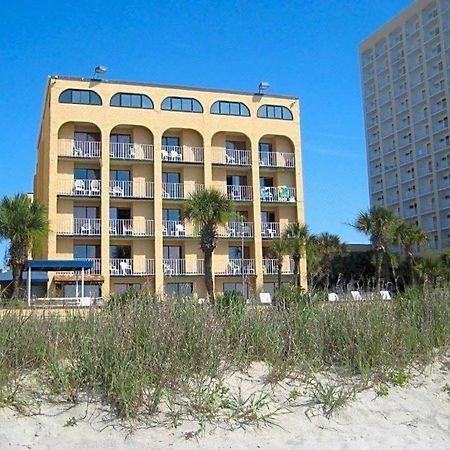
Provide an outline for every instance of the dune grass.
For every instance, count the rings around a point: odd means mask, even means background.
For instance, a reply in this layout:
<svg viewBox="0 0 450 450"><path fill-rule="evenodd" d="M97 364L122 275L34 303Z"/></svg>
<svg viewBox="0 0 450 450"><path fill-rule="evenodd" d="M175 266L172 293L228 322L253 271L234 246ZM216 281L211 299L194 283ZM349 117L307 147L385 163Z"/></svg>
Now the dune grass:
<svg viewBox="0 0 450 450"><path fill-rule="evenodd" d="M229 417L248 420L269 417L265 411L268 401L264 394L244 398L228 391L223 382L225 374L233 370L246 370L253 362L263 362L269 367L268 380L274 383L294 374L309 376L321 371L331 371L344 377L357 375L359 379L389 381L393 373L401 373L411 362L428 362L437 350L448 348L450 341L450 295L448 290L423 291L416 288L398 296L391 302L376 301L333 304L303 301L304 297L299 295L299 301L280 302L284 307L246 307L238 298L230 299L219 297L215 305L199 305L187 300L159 301L151 296L134 294L114 299L105 308L63 318L56 316L43 317L23 310L4 310L0 317L0 404L10 404L19 387L24 383L24 376L32 374L44 391L76 403L82 397L103 398L120 417L156 416L163 408L174 425L185 415L208 421L227 410ZM320 388L315 392L333 405L336 399L328 398L334 391Z"/></svg>

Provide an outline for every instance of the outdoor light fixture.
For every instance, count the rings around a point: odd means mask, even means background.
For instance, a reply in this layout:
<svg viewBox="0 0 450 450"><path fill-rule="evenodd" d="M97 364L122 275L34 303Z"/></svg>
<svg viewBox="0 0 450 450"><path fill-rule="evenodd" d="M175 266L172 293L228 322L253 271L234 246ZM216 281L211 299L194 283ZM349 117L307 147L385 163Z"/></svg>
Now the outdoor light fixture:
<svg viewBox="0 0 450 450"><path fill-rule="evenodd" d="M100 65L95 67L94 72L93 78L97 77L96 76L96 75L100 75L103 74L107 72L107 68L104 66L103 66Z"/></svg>
<svg viewBox="0 0 450 450"><path fill-rule="evenodd" d="M269 89L270 85L268 82L260 82L259 87L258 85L259 90L259 94L262 95L263 95L265 90Z"/></svg>

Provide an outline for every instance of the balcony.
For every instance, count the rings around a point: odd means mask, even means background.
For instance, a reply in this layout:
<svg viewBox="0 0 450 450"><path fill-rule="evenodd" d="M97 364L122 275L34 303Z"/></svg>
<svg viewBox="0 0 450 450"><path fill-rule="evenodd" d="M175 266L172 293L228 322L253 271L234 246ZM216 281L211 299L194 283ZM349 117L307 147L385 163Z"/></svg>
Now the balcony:
<svg viewBox="0 0 450 450"><path fill-rule="evenodd" d="M280 236L280 226L279 222L264 222L262 223L261 224L261 234L263 239L270 239L279 238Z"/></svg>
<svg viewBox="0 0 450 450"><path fill-rule="evenodd" d="M204 259L163 259L163 272L165 276L189 276L204 275Z"/></svg>
<svg viewBox="0 0 450 450"><path fill-rule="evenodd" d="M121 219L110 219L109 224L109 232L110 236L125 237L143 237L154 236L154 220Z"/></svg>
<svg viewBox="0 0 450 450"><path fill-rule="evenodd" d="M213 154L213 163L216 164L235 166L251 166L251 154L250 150L237 150L221 148L215 148Z"/></svg>
<svg viewBox="0 0 450 450"><path fill-rule="evenodd" d="M136 160L151 161L153 160L154 150L153 145L147 144L125 143L110 143L110 159L129 160Z"/></svg>
<svg viewBox="0 0 450 450"><path fill-rule="evenodd" d="M216 272L216 275L234 276L251 275L255 275L255 259L229 259L227 264L225 268Z"/></svg>
<svg viewBox="0 0 450 450"><path fill-rule="evenodd" d="M252 201L253 198L252 193L252 187L250 186L232 185L227 185L227 195L229 199L236 201Z"/></svg>
<svg viewBox="0 0 450 450"><path fill-rule="evenodd" d="M115 198L131 198L154 199L154 183L146 181L118 181L114 180L109 182L109 189L110 197Z"/></svg>
<svg viewBox="0 0 450 450"><path fill-rule="evenodd" d="M89 141L80 141L69 139L59 139L58 155L63 157L78 158L85 158L89 159L94 158L101 158L101 142Z"/></svg>
<svg viewBox="0 0 450 450"><path fill-rule="evenodd" d="M86 237L93 236L100 236L101 232L101 219L77 218L65 220L57 220L58 228L57 233L58 235L73 236L82 236Z"/></svg>
<svg viewBox="0 0 450 450"><path fill-rule="evenodd" d="M85 260L87 259L93 263L93 267L92 268L85 271L85 276L90 276L101 275L101 259L99 258L74 258L75 260L80 259ZM69 273L67 272L62 272L60 273L66 275Z"/></svg>
<svg viewBox="0 0 450 450"><path fill-rule="evenodd" d="M110 259L110 276L143 276L154 275L155 271L155 266L154 259L146 259L142 261L135 261L130 258L124 258L120 259Z"/></svg>
<svg viewBox="0 0 450 450"><path fill-rule="evenodd" d="M260 187L260 197L262 202L286 202L295 203L296 199L296 192L295 188L286 186L270 187Z"/></svg>
<svg viewBox="0 0 450 450"><path fill-rule="evenodd" d="M264 275L278 275L278 260L276 259L263 259L263 271ZM287 263L283 261L282 270L282 275L284 275L293 274L294 262L291 258L288 264L285 264Z"/></svg>
<svg viewBox="0 0 450 450"><path fill-rule="evenodd" d="M295 157L294 153L272 152L259 152L259 163L260 167L274 167L295 168Z"/></svg>
<svg viewBox="0 0 450 450"><path fill-rule="evenodd" d="M199 237L199 232L195 229L191 223L183 222L185 221L164 220L163 223L162 232L163 236L168 238L173 237L171 238L188 237Z"/></svg>
<svg viewBox="0 0 450 450"><path fill-rule="evenodd" d="M204 159L204 151L203 147L177 146L162 146L161 151L162 162L170 162L177 163L175 162L198 163L203 163Z"/></svg>
<svg viewBox="0 0 450 450"><path fill-rule="evenodd" d="M100 197L101 189L101 184L100 180L77 179L75 180L58 180L58 195L74 196L87 197Z"/></svg>
<svg viewBox="0 0 450 450"><path fill-rule="evenodd" d="M219 237L228 238L233 238L244 239L253 238L254 234L254 227L252 222L228 222L225 227L219 229L218 233Z"/></svg>
<svg viewBox="0 0 450 450"><path fill-rule="evenodd" d="M190 183L163 183L162 186L163 190L162 195L163 199L170 200L182 200L190 198L190 195L204 188L204 186L200 184Z"/></svg>

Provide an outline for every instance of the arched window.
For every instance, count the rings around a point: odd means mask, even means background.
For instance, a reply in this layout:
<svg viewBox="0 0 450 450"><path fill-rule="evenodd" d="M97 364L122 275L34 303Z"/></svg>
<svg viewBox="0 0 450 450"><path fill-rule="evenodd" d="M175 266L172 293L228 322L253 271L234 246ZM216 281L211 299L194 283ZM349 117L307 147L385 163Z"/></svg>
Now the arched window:
<svg viewBox="0 0 450 450"><path fill-rule="evenodd" d="M195 99L191 98L173 97L168 97L163 100L161 106L161 110L166 110L188 112L203 113L203 108L199 101Z"/></svg>
<svg viewBox="0 0 450 450"><path fill-rule="evenodd" d="M90 90L72 89L67 89L62 92L59 97L59 103L85 104L94 105L102 105L102 101L99 95L95 92Z"/></svg>
<svg viewBox="0 0 450 450"><path fill-rule="evenodd" d="M250 113L249 109L245 104L238 102L220 101L216 101L211 107L210 113L214 114L227 115L242 116L249 117Z"/></svg>
<svg viewBox="0 0 450 450"><path fill-rule="evenodd" d="M293 116L291 111L287 107L274 105L263 105L258 109L257 116L260 118L281 119L282 120L293 120Z"/></svg>
<svg viewBox="0 0 450 450"><path fill-rule="evenodd" d="M153 101L146 95L142 94L126 93L117 93L113 95L110 101L110 106L121 107L136 108L149 109L153 109L154 107Z"/></svg>

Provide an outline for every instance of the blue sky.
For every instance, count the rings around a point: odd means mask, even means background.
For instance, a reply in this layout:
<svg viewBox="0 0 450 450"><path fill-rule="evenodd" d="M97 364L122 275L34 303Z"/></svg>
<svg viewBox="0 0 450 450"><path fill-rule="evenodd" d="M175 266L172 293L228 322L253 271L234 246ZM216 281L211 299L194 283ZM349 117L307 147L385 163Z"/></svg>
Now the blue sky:
<svg viewBox="0 0 450 450"><path fill-rule="evenodd" d="M90 76L95 66L101 64L108 67L107 79L127 80L254 91L261 80L270 81L270 92L297 95L301 101L306 220L315 234L324 231L339 234L345 242L364 242L364 237L345 224L353 220L358 212L368 207L368 190L358 54L358 45L362 40L411 3L405 0L265 1L164 0L91 1L62 2L17 0L3 3L0 33L1 86L0 107L3 135L0 145L0 195L31 191L35 164L36 140L46 78L50 74ZM0 256L4 253L0 243Z"/></svg>

